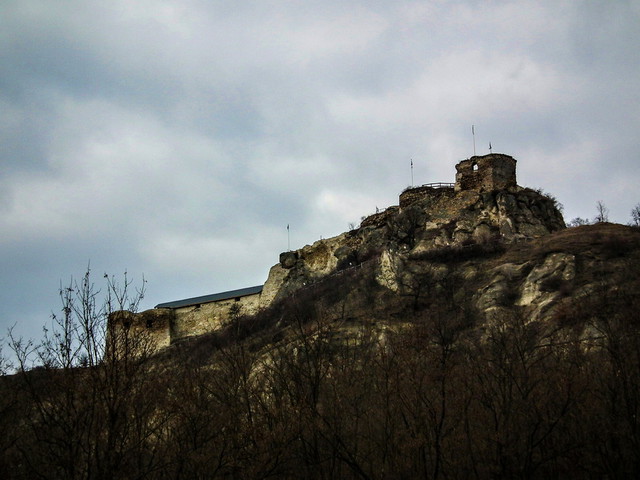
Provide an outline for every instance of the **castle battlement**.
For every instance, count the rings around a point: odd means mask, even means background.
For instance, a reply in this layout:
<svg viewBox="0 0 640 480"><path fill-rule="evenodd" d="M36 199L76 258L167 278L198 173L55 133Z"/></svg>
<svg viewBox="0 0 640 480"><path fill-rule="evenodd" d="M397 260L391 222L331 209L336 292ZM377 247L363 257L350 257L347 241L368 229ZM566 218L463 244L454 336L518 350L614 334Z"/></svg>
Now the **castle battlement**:
<svg viewBox="0 0 640 480"><path fill-rule="evenodd" d="M474 156L466 160L459 162L456 166L456 174L455 191L473 190L478 192L504 190L510 190L517 187L516 176L516 160L512 157L508 155L494 153L482 156Z"/></svg>
<svg viewBox="0 0 640 480"><path fill-rule="evenodd" d="M456 183L433 183L407 188L399 195L399 204L400 208L406 207L426 197L438 197L447 196L451 197L462 191L471 191L482 192L511 190L517 187L516 176L516 160L508 155L494 153L482 156L474 156L460 162L456 165Z"/></svg>

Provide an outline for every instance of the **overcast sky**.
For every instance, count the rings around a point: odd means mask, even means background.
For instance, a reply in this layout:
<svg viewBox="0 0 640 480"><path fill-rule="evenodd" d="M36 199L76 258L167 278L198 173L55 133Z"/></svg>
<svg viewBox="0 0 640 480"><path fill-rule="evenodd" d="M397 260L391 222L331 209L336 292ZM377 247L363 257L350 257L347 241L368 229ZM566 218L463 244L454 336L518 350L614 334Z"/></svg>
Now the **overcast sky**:
<svg viewBox="0 0 640 480"><path fill-rule="evenodd" d="M477 153L502 152L518 159L518 184L550 191L564 206L565 219L594 216L598 199L609 208L611 221L629 223L631 210L640 200L640 1L340 0L95 1L1 0L0 11L0 337L15 323L17 333L35 337L60 305L56 292L61 282L82 275L89 261L98 286L104 273L148 279L144 309L163 302L261 284L287 244L286 224L290 224L292 249L344 231L363 216L396 203L398 194L411 183L410 159L414 162L415 183L454 182L455 163L474 154L470 125L475 124Z"/></svg>

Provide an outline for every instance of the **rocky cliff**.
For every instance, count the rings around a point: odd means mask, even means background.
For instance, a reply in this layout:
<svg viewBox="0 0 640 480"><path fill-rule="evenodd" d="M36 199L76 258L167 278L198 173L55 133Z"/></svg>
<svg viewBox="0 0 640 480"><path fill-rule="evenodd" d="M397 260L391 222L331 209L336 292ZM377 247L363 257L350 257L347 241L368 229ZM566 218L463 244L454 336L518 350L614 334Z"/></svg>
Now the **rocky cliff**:
<svg viewBox="0 0 640 480"><path fill-rule="evenodd" d="M526 228L561 228L561 220L551 201L531 192L524 193L538 209L549 208L552 215L543 223L518 224L513 237L497 237L500 217L496 214L487 216L482 209L465 210L460 220L474 226L473 211L478 213L474 225L486 225L492 234L485 239L473 240L473 229L468 230L471 240L443 242L444 233L432 237L426 227L417 228L411 242L395 228L398 217L389 217L385 223L353 231L283 255L281 264L273 266L270 279L280 278L280 288L272 305L255 318L246 319L246 335L257 335L268 349L274 338L281 339L297 333L290 331L291 324L299 321L330 326L335 337L353 345L362 334L362 329L381 335L412 331L427 319L435 319L481 333L514 317L538 332L558 330L560 324L574 323L581 338L596 338L588 322L592 312L628 312L628 306L616 302L637 296L640 266L640 232L637 228L605 223L574 228L563 228L545 235L523 239L516 236ZM519 214L525 219L530 208L519 207ZM479 222L477 218L495 218L496 223ZM515 194L513 204L524 204Z"/></svg>
<svg viewBox="0 0 640 480"><path fill-rule="evenodd" d="M455 184L438 183L408 188L400 194L398 204L362 219L360 226L335 237L321 240L297 250L281 253L278 265L273 266L261 291L250 296L220 300L218 294L203 308L201 298L158 305L163 310L150 321L147 313L132 317L128 322L141 334L152 335L159 349L189 336L196 336L222 327L235 317L225 302L238 305L249 302L256 308L243 309L244 315L266 309L320 283L330 282L333 277L355 268L365 267L380 290L378 298L384 298L383 311L395 301L385 296L385 292L400 298L413 297L416 306L423 301L425 286L440 278L464 278L468 289L473 285L474 308L487 312L496 312L508 305L528 308L536 318L546 315L557 296L548 291L552 283L570 282L575 272L575 257L562 253L543 259L541 264L526 262L491 266L463 262L471 257L482 258L504 251L509 247L566 229L555 199L539 191L518 186L516 180L516 160L508 155L491 154L458 162ZM350 299L356 303L359 290L352 285L344 285ZM526 278L526 286L514 290L514 283ZM352 316L363 316L362 309L356 308ZM207 328L194 328L204 324ZM539 282L546 282L543 289Z"/></svg>
<svg viewBox="0 0 640 480"><path fill-rule="evenodd" d="M381 284L397 292L399 280L393 277L404 275L409 267L403 267L421 256L425 258L445 251L461 257L475 248L509 244L527 241L565 228L564 221L554 199L534 190L519 188L499 191L481 192L470 190L457 192L451 187L438 188L421 187L403 192L400 201L401 207L392 207L363 219L360 227L335 237L318 241L299 250L281 254L280 263L271 268L265 291L274 299L284 298L300 288L343 270L377 259L379 272L378 278Z"/></svg>

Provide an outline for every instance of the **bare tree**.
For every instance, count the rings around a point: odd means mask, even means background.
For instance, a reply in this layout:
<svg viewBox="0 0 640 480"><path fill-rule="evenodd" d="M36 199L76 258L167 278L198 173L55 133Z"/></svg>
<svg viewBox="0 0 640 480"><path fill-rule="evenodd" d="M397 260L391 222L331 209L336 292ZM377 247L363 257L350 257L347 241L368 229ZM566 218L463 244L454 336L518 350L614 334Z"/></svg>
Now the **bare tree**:
<svg viewBox="0 0 640 480"><path fill-rule="evenodd" d="M18 374L16 384L30 414L24 416L18 445L20 474L32 478L116 478L144 476L143 472L155 469L160 458L147 441L162 431L165 417L157 412L156 403L163 397L157 393L163 389L160 375L146 368L146 360L152 351L142 348L149 344L140 333L123 329L114 332L110 331L109 318L113 312L125 309L135 311L144 295L144 279L141 287L135 288L126 273L122 282L104 274L104 291L95 287L88 268L81 281L70 280L69 285L59 289L62 306L60 313L52 313L52 325L47 327L41 342L25 341L9 332L9 346L16 357Z"/></svg>
<svg viewBox="0 0 640 480"><path fill-rule="evenodd" d="M639 202L631 211L632 223L631 225L636 226L640 226L640 204Z"/></svg>
<svg viewBox="0 0 640 480"><path fill-rule="evenodd" d="M597 201L596 206L597 213L594 219L595 224L596 223L600 223L607 222L609 221L609 210L601 200Z"/></svg>
<svg viewBox="0 0 640 480"><path fill-rule="evenodd" d="M575 217L566 225L569 227L576 227L590 224L590 221L587 219L579 217Z"/></svg>

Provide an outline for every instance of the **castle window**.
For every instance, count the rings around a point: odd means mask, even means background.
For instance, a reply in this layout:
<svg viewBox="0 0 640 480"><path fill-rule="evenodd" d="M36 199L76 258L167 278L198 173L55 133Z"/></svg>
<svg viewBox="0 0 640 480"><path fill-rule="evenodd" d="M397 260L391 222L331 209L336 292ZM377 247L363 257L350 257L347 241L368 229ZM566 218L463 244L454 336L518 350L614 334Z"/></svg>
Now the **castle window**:
<svg viewBox="0 0 640 480"><path fill-rule="evenodd" d="M240 297L236 297L234 298L235 302L239 302L240 301Z"/></svg>
<svg viewBox="0 0 640 480"><path fill-rule="evenodd" d="M478 164L476 163L474 163L472 167L472 169L474 172L478 171Z"/></svg>
<svg viewBox="0 0 640 480"><path fill-rule="evenodd" d="M146 323L146 327L148 328L152 328L153 324L153 319L147 319Z"/></svg>

